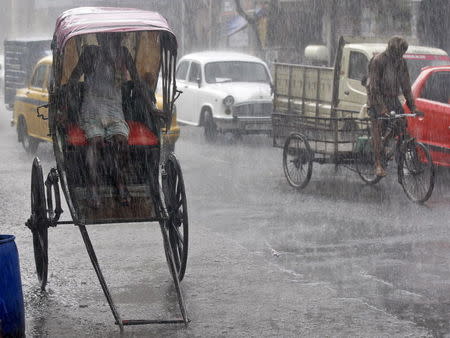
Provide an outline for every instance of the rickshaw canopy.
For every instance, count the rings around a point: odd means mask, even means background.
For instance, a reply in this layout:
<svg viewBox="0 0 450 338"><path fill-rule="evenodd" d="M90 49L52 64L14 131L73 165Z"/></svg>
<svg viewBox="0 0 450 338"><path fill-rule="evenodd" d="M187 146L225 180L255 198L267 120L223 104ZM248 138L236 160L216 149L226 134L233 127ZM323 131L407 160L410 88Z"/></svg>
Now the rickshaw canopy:
<svg viewBox="0 0 450 338"><path fill-rule="evenodd" d="M173 104L176 92L175 69L177 53L177 41L165 18L156 12L130 8L102 7L80 7L65 11L57 18L52 43L53 58L52 79L49 88L51 94L67 83L77 63L82 52L86 46L93 46L98 45L98 34L119 33L122 39L121 45L127 48L135 64L140 80L145 82L151 89L155 90L160 75L162 80L163 110L166 114L167 126L169 129L172 116ZM50 104L49 114L51 118L57 109L55 105ZM60 100L50 100L50 102L60 102Z"/></svg>
<svg viewBox="0 0 450 338"><path fill-rule="evenodd" d="M52 49L62 52L68 40L75 36L93 33L122 32L147 31L165 31L171 36L173 45L171 46L172 51L177 48L176 39L165 18L158 13L144 10L129 8L101 7L80 7L65 11L58 17L56 22Z"/></svg>

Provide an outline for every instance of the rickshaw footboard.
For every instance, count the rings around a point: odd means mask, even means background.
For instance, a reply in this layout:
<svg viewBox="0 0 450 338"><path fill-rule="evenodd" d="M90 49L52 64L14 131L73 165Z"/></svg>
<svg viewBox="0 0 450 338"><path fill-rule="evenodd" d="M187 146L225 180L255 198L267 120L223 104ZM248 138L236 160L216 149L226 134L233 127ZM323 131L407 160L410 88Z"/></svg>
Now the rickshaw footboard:
<svg viewBox="0 0 450 338"><path fill-rule="evenodd" d="M182 324L186 322L181 318L176 318L178 319L157 320L122 320L122 325L125 326L141 325L156 324ZM116 320L115 324L119 326L119 324Z"/></svg>

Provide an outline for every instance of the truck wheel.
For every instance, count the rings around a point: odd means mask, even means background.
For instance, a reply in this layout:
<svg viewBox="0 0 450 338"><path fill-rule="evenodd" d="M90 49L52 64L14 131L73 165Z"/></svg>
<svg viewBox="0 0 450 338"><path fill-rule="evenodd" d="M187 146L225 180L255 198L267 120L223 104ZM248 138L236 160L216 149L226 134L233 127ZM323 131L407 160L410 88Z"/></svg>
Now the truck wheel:
<svg viewBox="0 0 450 338"><path fill-rule="evenodd" d="M212 143L216 141L218 132L217 127L214 121L211 111L207 110L206 110L204 114L204 123L203 121L204 129L204 133L206 141Z"/></svg>
<svg viewBox="0 0 450 338"><path fill-rule="evenodd" d="M22 144L23 147L27 153L32 154L36 153L39 143L39 142L36 138L32 137L28 134L27 127L25 120L22 118L18 126L18 134L19 140Z"/></svg>

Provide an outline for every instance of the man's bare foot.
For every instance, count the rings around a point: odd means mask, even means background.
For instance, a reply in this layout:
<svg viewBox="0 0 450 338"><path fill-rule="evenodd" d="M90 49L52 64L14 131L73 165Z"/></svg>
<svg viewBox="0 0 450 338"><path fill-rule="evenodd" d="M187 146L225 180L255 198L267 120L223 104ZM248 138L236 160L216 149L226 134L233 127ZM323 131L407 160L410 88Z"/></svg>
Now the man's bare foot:
<svg viewBox="0 0 450 338"><path fill-rule="evenodd" d="M377 166L375 170L375 175L379 177L383 177L387 175L386 172L383 167L379 166Z"/></svg>

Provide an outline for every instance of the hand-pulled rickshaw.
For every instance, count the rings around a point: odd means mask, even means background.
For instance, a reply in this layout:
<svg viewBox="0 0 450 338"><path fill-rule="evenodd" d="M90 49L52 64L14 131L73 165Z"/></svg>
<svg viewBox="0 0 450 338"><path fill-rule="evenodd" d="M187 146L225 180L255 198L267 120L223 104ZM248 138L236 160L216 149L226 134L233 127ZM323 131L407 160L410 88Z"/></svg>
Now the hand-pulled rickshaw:
<svg viewBox="0 0 450 338"><path fill-rule="evenodd" d="M185 273L188 250L188 216L184 183L180 165L173 152L161 157L162 141L161 130L169 129L173 106L177 93L175 78L175 69L177 53L177 41L165 19L157 13L134 9L84 7L65 11L57 20L52 44L53 62L49 93L48 116L56 167L51 169L44 183L43 171L38 158L34 158L31 177L31 216L26 224L32 231L36 269L41 288L45 289L48 272L48 228L61 224L74 224L79 228L90 258L117 325L122 329L124 325L132 325L162 323L189 323L180 285ZM102 151L98 171L100 206L94 208L88 204L88 170L86 162L87 137L79 125L81 102L85 93L83 77L75 86L69 86L68 81L84 49L97 44L98 34L120 34L122 45L129 51L140 79L144 82L148 80L145 88L154 92L159 75L162 81L163 111L156 114L146 100L137 83L129 80L121 82L123 116L129 126L128 145L128 163L125 175L130 201L124 205L117 197L118 193L114 186L110 166L103 164L108 162L108 146ZM165 254L177 293L182 319L156 320L122 320L115 306L102 273L87 231L87 225L130 222L159 222L162 234ZM62 189L73 221L63 221L59 219L62 212L59 185Z"/></svg>

